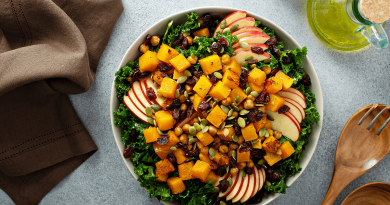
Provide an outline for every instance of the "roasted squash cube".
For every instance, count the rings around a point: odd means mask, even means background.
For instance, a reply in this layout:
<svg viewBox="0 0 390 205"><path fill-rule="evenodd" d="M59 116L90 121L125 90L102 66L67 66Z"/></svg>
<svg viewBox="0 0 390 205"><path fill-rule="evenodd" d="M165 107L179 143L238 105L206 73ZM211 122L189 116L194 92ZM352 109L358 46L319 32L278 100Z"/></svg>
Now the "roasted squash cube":
<svg viewBox="0 0 390 205"><path fill-rule="evenodd" d="M266 156L265 154L264 158L270 166L274 165L276 163L281 160L282 160L282 157L279 155L273 153L267 152L266 151Z"/></svg>
<svg viewBox="0 0 390 205"><path fill-rule="evenodd" d="M164 131L173 128L174 124L174 119L170 112L162 110L161 111L157 111L155 114L156 122L160 130Z"/></svg>
<svg viewBox="0 0 390 205"><path fill-rule="evenodd" d="M231 93L230 92L230 97L236 106L237 105L238 105L245 100L247 96L243 90L239 87L238 87L234 89L233 89ZM235 102L235 101L238 95L239 97L240 95L240 99L238 103Z"/></svg>
<svg viewBox="0 0 390 205"><path fill-rule="evenodd" d="M227 114L218 106L220 105L216 105L209 114L206 119L213 125L218 128L227 117ZM207 146L206 144L205 146Z"/></svg>
<svg viewBox="0 0 390 205"><path fill-rule="evenodd" d="M194 162L192 161L191 161L178 165L178 168L179 176L183 181L192 179L193 178L191 172L193 165L194 167Z"/></svg>
<svg viewBox="0 0 390 205"><path fill-rule="evenodd" d="M280 78L272 77L268 79L265 82L265 92L272 94L274 94L281 90L282 88L282 80Z"/></svg>
<svg viewBox="0 0 390 205"><path fill-rule="evenodd" d="M164 74L166 74L162 72L157 70L158 71L155 71L153 75L153 79L157 84L161 85L162 82L165 77Z"/></svg>
<svg viewBox="0 0 390 205"><path fill-rule="evenodd" d="M158 178L154 181L161 182L166 182L168 178L168 175L170 174L163 174L157 173L157 170L155 170L155 174Z"/></svg>
<svg viewBox="0 0 390 205"><path fill-rule="evenodd" d="M143 133L144 134L146 143L156 142L157 140L160 136L160 134L158 132L156 127L149 127L149 128L144 130Z"/></svg>
<svg viewBox="0 0 390 205"><path fill-rule="evenodd" d="M213 142L214 140L214 139L209 133L209 132L202 133L202 131L199 131L196 135L198 139L202 142L203 145L207 146Z"/></svg>
<svg viewBox="0 0 390 205"><path fill-rule="evenodd" d="M264 126L265 129L272 129L272 124L271 123L267 118L267 120Z"/></svg>
<svg viewBox="0 0 390 205"><path fill-rule="evenodd" d="M167 159L162 159L164 160L161 160L155 164L156 166L156 171L157 175L162 175L167 174L171 172L175 171L175 169L172 163Z"/></svg>
<svg viewBox="0 0 390 205"><path fill-rule="evenodd" d="M185 154L186 152L179 148L178 148L174 151L173 152L173 153L176 159L178 165L179 164L183 164L186 160L190 159L186 157Z"/></svg>
<svg viewBox="0 0 390 205"><path fill-rule="evenodd" d="M281 145L279 149L283 152L282 153L281 157L284 159L285 159L292 155L295 151L294 147L291 145L289 141L284 142L282 145Z"/></svg>
<svg viewBox="0 0 390 205"><path fill-rule="evenodd" d="M210 172L205 181L201 181L204 183L208 183L210 180L214 180L211 182L215 185L217 182L219 178L214 172L215 171L210 171Z"/></svg>
<svg viewBox="0 0 390 205"><path fill-rule="evenodd" d="M248 162L250 159L250 151L243 152L237 151L237 163L244 162Z"/></svg>
<svg viewBox="0 0 390 205"><path fill-rule="evenodd" d="M222 130L218 129L217 134L221 140L229 141L233 141L232 137L235 133L235 131L233 127L226 127ZM227 134L226 136L224 135ZM226 130L228 131L225 131Z"/></svg>
<svg viewBox="0 0 390 205"><path fill-rule="evenodd" d="M260 139L259 140L259 141L255 143L254 143L252 147L256 149L262 149L262 143Z"/></svg>
<svg viewBox="0 0 390 205"><path fill-rule="evenodd" d="M180 54L178 55L169 61L174 68L179 72L183 72L192 65L188 61L183 54Z"/></svg>
<svg viewBox="0 0 390 205"><path fill-rule="evenodd" d="M204 98L197 94L195 94L194 97L193 105L195 110L197 111L197 109L199 105L202 101L206 101Z"/></svg>
<svg viewBox="0 0 390 205"><path fill-rule="evenodd" d="M178 83L174 80L168 77L165 77L162 81L161 86L159 90L160 94L167 98L175 98L175 94L177 87Z"/></svg>
<svg viewBox="0 0 390 205"><path fill-rule="evenodd" d="M231 89L223 84L222 81L220 81L214 85L209 92L209 95L213 98L218 99L220 101L228 97L231 91Z"/></svg>
<svg viewBox="0 0 390 205"><path fill-rule="evenodd" d="M258 138L258 136L255 128L253 124L254 123L250 123L250 124L243 128L241 128L242 135L246 142L247 141L251 141L257 138Z"/></svg>
<svg viewBox="0 0 390 205"><path fill-rule="evenodd" d="M210 37L210 33L208 28L204 28L202 29L201 29L195 32L193 32L194 37L199 37L206 36L208 38Z"/></svg>
<svg viewBox="0 0 390 205"><path fill-rule="evenodd" d="M239 64L235 58L231 58L231 59L230 63L223 68L223 70L224 74L227 70L230 70L234 72L239 75L242 73L242 69L240 64Z"/></svg>
<svg viewBox="0 0 390 205"><path fill-rule="evenodd" d="M169 138L169 142L165 145L172 147L170 146L173 146L180 142L180 141L179 137L175 135L174 131L168 131Z"/></svg>
<svg viewBox="0 0 390 205"><path fill-rule="evenodd" d="M139 67L141 71L150 71L152 72L156 70L157 68L157 64L159 63L159 59L157 57L157 53L150 51L146 51L139 59Z"/></svg>
<svg viewBox="0 0 390 205"><path fill-rule="evenodd" d="M268 136L270 137L266 138L262 145L264 150L268 151L266 152L276 153L279 148L281 145L281 144L275 137L271 136Z"/></svg>
<svg viewBox="0 0 390 205"><path fill-rule="evenodd" d="M215 155L213 159L213 161L217 163L218 165L222 156L221 153L218 152L218 149L216 149L212 148L215 150Z"/></svg>
<svg viewBox="0 0 390 205"><path fill-rule="evenodd" d="M255 129L256 127L256 132L259 132L260 130L260 129L264 128L265 125L267 121L267 117L268 116L264 115L261 120L254 123Z"/></svg>
<svg viewBox="0 0 390 205"><path fill-rule="evenodd" d="M278 71L275 76L276 78L280 78L282 81L282 90L286 90L291 87L294 82L294 79L293 79L281 71Z"/></svg>
<svg viewBox="0 0 390 205"><path fill-rule="evenodd" d="M251 90L254 91L258 92L259 94L263 91L265 86L263 82L263 84L259 86L253 83L249 83L249 87L251 87Z"/></svg>
<svg viewBox="0 0 390 205"><path fill-rule="evenodd" d="M166 62L164 63L169 63L169 61L178 55L179 55L179 52L178 52L173 48L165 44L162 44L157 54L157 58L161 61Z"/></svg>
<svg viewBox="0 0 390 205"><path fill-rule="evenodd" d="M177 80L179 77L180 79L180 77L185 75L184 72L178 72L175 68L174 70L173 79Z"/></svg>
<svg viewBox="0 0 390 205"><path fill-rule="evenodd" d="M192 176L195 178L197 178L203 181L205 181L208 175L211 170L210 164L209 164L206 162L200 161L202 160L197 160L195 164L192 168L191 173L192 171Z"/></svg>
<svg viewBox="0 0 390 205"><path fill-rule="evenodd" d="M204 75L202 75L199 79L197 83L195 85L193 89L197 94L203 98L206 96L210 89L212 85L212 84L208 78Z"/></svg>
<svg viewBox="0 0 390 205"><path fill-rule="evenodd" d="M201 153L200 152L199 157L200 160L208 163L211 164L211 160L209 156L210 155L205 155Z"/></svg>
<svg viewBox="0 0 390 205"><path fill-rule="evenodd" d="M203 58L199 60L199 64L200 64L203 71L206 75L212 74L213 72L218 71L222 69L222 66L220 58L218 55L210 55L210 56Z"/></svg>
<svg viewBox="0 0 390 205"><path fill-rule="evenodd" d="M170 189L172 194L178 194L186 190L185 184L184 184L182 179L178 177L172 177L167 180L167 184Z"/></svg>
<svg viewBox="0 0 390 205"><path fill-rule="evenodd" d="M230 70L227 70L224 74L222 80L223 84L227 86L228 87L233 89L238 87L240 82L240 78L239 75L234 72Z"/></svg>
<svg viewBox="0 0 390 205"><path fill-rule="evenodd" d="M204 147L205 147L201 141L197 141L196 144L198 149L200 150Z"/></svg>
<svg viewBox="0 0 390 205"><path fill-rule="evenodd" d="M164 145L160 145L156 143L158 142L154 142L153 145L154 150L156 154L161 158L159 159L163 159L167 158L167 155L173 153L173 150L170 149L171 146Z"/></svg>
<svg viewBox="0 0 390 205"><path fill-rule="evenodd" d="M251 71L250 72L248 78L248 82L253 83L256 85L261 86L264 82L266 78L266 76L265 72L257 68L255 68Z"/></svg>
<svg viewBox="0 0 390 205"><path fill-rule="evenodd" d="M268 109L273 112L277 112L284 104L285 102L284 98L279 96L280 95L274 94L269 94L270 98L270 101L264 106Z"/></svg>

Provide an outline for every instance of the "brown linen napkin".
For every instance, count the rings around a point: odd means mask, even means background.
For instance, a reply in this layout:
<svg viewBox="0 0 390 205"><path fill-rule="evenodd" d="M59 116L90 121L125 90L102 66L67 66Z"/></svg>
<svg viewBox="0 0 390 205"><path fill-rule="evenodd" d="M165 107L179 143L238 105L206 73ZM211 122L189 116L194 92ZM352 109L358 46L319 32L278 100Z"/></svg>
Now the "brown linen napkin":
<svg viewBox="0 0 390 205"><path fill-rule="evenodd" d="M72 106L67 94L74 94L87 91L92 84L99 60L107 44L113 28L123 9L121 0L98 0L94 1L72 0L41 0L37 1L25 0L0 0L0 186L12 199L17 204L38 204L48 192L96 151L97 147L86 129L81 122Z"/></svg>

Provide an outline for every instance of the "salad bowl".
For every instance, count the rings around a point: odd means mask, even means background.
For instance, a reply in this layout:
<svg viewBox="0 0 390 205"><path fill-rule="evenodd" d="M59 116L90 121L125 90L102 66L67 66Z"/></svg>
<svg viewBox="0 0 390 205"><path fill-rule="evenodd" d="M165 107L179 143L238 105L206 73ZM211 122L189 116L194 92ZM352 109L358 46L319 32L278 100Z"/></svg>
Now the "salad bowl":
<svg viewBox="0 0 390 205"><path fill-rule="evenodd" d="M174 26L185 22L187 13L195 12L200 16L206 13L210 13L213 15L217 15L224 17L231 13L239 10L239 9L223 7L201 7L179 12L171 15L161 20L153 25L138 37L128 49L124 55L121 62L118 66L118 70L130 61L135 60L143 54L138 49L139 45L143 43L146 35L150 34L163 36L168 24L172 19ZM286 178L286 183L289 187L299 177L308 165L316 147L321 132L323 117L323 98L319 80L318 79L316 72L309 58L307 56L300 65L304 67L305 72L311 77L312 84L310 89L315 95L315 101L314 103L320 116L320 119L318 123L312 126L312 131L310 135L310 139L305 149L302 153L302 157L299 164L302 168L301 172ZM115 82L113 82L111 91L110 106L110 113L113 135L119 151L125 164L136 180L138 177L134 172L134 166L131 160L124 158L123 154L125 147L122 143L121 136L121 129L114 124L114 118L113 113L119 106L121 102L118 100L115 86ZM251 12L247 12L247 16L260 20L264 26L274 29L278 40L280 40L284 43L285 49L292 50L295 48L301 48L301 46L284 30L269 20ZM268 204L280 195L275 193L265 196L260 204ZM176 204L173 202L161 201L165 204Z"/></svg>

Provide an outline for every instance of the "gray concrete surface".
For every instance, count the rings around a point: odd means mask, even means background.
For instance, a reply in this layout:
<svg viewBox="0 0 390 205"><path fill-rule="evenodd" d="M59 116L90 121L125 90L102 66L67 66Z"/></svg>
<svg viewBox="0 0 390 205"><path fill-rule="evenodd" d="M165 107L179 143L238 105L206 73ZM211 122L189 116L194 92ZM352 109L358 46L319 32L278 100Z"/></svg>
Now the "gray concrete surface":
<svg viewBox="0 0 390 205"><path fill-rule="evenodd" d="M292 35L301 45L308 47L308 54L316 70L321 83L324 97L324 124L318 145L309 165L299 179L287 190L287 194L281 196L270 204L320 204L325 195L332 176L334 157L338 137L345 123L353 113L363 106L372 103L383 103L390 104L389 92L390 84L390 48L384 51L378 51L373 48L369 48L355 53L344 53L335 51L322 44L313 34L307 22L306 13L306 0L289 1L259 0L236 1L232 0L165 1L151 0L145 1L123 0L124 10L116 26L109 43L101 59L94 84L88 92L80 95L71 96L72 102L83 122L99 147L98 151L76 170L61 182L41 201L41 205L57 204L160 204L157 200L148 198L148 194L132 176L121 159L113 138L110 123L109 111L110 91L115 72L126 50L139 35L150 26L164 17L173 13L186 9L202 6L225 6L238 8L259 14L273 21ZM337 199L335 204L340 204L345 197L356 188L366 183L376 181L390 182L390 159L388 155L374 168L350 184ZM0 204L13 204L12 200L0 189ZM385 29L390 35L390 25Z"/></svg>

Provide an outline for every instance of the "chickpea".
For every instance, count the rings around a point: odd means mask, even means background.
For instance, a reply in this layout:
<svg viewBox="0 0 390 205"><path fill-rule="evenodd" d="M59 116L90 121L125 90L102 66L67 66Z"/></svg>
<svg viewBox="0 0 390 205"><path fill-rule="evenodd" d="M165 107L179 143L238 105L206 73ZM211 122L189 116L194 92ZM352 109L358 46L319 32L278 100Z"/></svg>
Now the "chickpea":
<svg viewBox="0 0 390 205"><path fill-rule="evenodd" d="M218 169L218 165L215 161L211 161L210 166L211 170L217 170Z"/></svg>
<svg viewBox="0 0 390 205"><path fill-rule="evenodd" d="M253 64L249 67L252 69L256 68L256 64Z"/></svg>
<svg viewBox="0 0 390 205"><path fill-rule="evenodd" d="M248 99L247 99L244 104L244 108L248 110L251 109L255 108L254 107L254 102L252 100Z"/></svg>
<svg viewBox="0 0 390 205"><path fill-rule="evenodd" d="M187 105L184 103L182 103L180 107L180 108L182 111L186 111L187 109Z"/></svg>
<svg viewBox="0 0 390 205"><path fill-rule="evenodd" d="M210 135L215 136L216 135L218 130L217 129L215 126L210 125L208 131ZM220 140L219 138L219 141L217 143L216 141L216 138L218 138L220 137L218 137L214 138L214 143L215 141L217 144Z"/></svg>
<svg viewBox="0 0 390 205"><path fill-rule="evenodd" d="M190 36L185 37L187 38L189 46L190 45L194 44L193 43L193 38Z"/></svg>
<svg viewBox="0 0 390 205"><path fill-rule="evenodd" d="M208 155L209 153L209 147L205 146L200 150L200 153L204 155Z"/></svg>
<svg viewBox="0 0 390 205"><path fill-rule="evenodd" d="M185 91L186 89L187 93L191 92L193 89L193 87L187 84L185 86Z"/></svg>
<svg viewBox="0 0 390 205"><path fill-rule="evenodd" d="M237 168L241 170L246 167L246 162L241 162L237 164Z"/></svg>
<svg viewBox="0 0 390 205"><path fill-rule="evenodd" d="M140 52L145 53L148 51L149 51L149 46L144 44L141 44L139 48Z"/></svg>
<svg viewBox="0 0 390 205"><path fill-rule="evenodd" d="M249 159L251 160L247 162L246 166L250 168L254 167L254 164L252 159Z"/></svg>
<svg viewBox="0 0 390 205"><path fill-rule="evenodd" d="M214 142L216 143L220 143L221 141L221 140L218 136L214 138Z"/></svg>
<svg viewBox="0 0 390 205"><path fill-rule="evenodd" d="M222 54L222 63L226 65L230 63L231 59L230 61L230 56L228 54L224 54L223 56Z"/></svg>
<svg viewBox="0 0 390 205"><path fill-rule="evenodd" d="M274 136L276 139L280 139L282 135L283 134L279 131L274 131Z"/></svg>
<svg viewBox="0 0 390 205"><path fill-rule="evenodd" d="M228 156L231 157L233 153L233 150L231 148L228 153Z"/></svg>
<svg viewBox="0 0 390 205"><path fill-rule="evenodd" d="M231 104L229 103L228 103L227 99L224 99L221 101L222 105L227 106Z"/></svg>
<svg viewBox="0 0 390 205"><path fill-rule="evenodd" d="M192 126L190 124L187 124L183 125L182 129L185 133L189 133L189 128Z"/></svg>
<svg viewBox="0 0 390 205"><path fill-rule="evenodd" d="M192 119L190 124L193 125L195 123L199 123L199 119L198 118L194 118Z"/></svg>
<svg viewBox="0 0 390 205"><path fill-rule="evenodd" d="M250 100L254 101L255 99L252 95L248 95L246 99L249 100Z"/></svg>
<svg viewBox="0 0 390 205"><path fill-rule="evenodd" d="M271 73L271 68L269 67L263 67L260 69L266 73L266 75L267 75Z"/></svg>
<svg viewBox="0 0 390 205"><path fill-rule="evenodd" d="M226 152L227 154L229 150L227 146L225 145L221 145L219 148L219 152L225 154Z"/></svg>
<svg viewBox="0 0 390 205"><path fill-rule="evenodd" d="M244 109L244 106L241 104L240 104L236 107L238 107L240 111Z"/></svg>
<svg viewBox="0 0 390 205"><path fill-rule="evenodd" d="M190 95L190 101L193 102L195 97L193 94L191 97Z"/></svg>
<svg viewBox="0 0 390 205"><path fill-rule="evenodd" d="M236 119L238 117L239 113L235 111L232 113L232 117L233 115Z"/></svg>
<svg viewBox="0 0 390 205"><path fill-rule="evenodd" d="M214 100L210 100L209 102L209 106L212 107L215 101Z"/></svg>
<svg viewBox="0 0 390 205"><path fill-rule="evenodd" d="M239 169L236 167L234 167L230 169L230 173L233 177L234 176L238 173Z"/></svg>
<svg viewBox="0 0 390 205"><path fill-rule="evenodd" d="M212 147L213 149L217 151L218 149L219 151L219 147L223 144L219 143L217 143L213 146Z"/></svg>
<svg viewBox="0 0 390 205"><path fill-rule="evenodd" d="M182 135L183 131L182 128L178 127L177 126L174 130L175 135L178 136Z"/></svg>
<svg viewBox="0 0 390 205"><path fill-rule="evenodd" d="M189 63L193 65L197 63L198 59L198 57L194 55L189 56L187 59L189 62Z"/></svg>
<svg viewBox="0 0 390 205"><path fill-rule="evenodd" d="M188 144L187 146L188 150L192 150L193 146L192 144Z"/></svg>
<svg viewBox="0 0 390 205"><path fill-rule="evenodd" d="M257 109L264 113L266 112L266 110L265 106L261 106Z"/></svg>
<svg viewBox="0 0 390 205"><path fill-rule="evenodd" d="M158 36L152 36L151 41L152 46L157 46L160 42L160 37Z"/></svg>
<svg viewBox="0 0 390 205"><path fill-rule="evenodd" d="M229 106L232 102L232 101L230 97L227 97L226 99Z"/></svg>
<svg viewBox="0 0 390 205"><path fill-rule="evenodd" d="M241 145L244 141L244 140L243 136L239 136L238 139L237 144Z"/></svg>
<svg viewBox="0 0 390 205"><path fill-rule="evenodd" d="M198 117L203 118L207 118L208 113L205 111L197 114L200 116Z"/></svg>
<svg viewBox="0 0 390 205"><path fill-rule="evenodd" d="M282 152L279 148L276 153L278 155L282 155Z"/></svg>
<svg viewBox="0 0 390 205"><path fill-rule="evenodd" d="M197 141L196 144L198 149L200 150L204 147L205 147L201 141Z"/></svg>
<svg viewBox="0 0 390 205"><path fill-rule="evenodd" d="M186 134L182 134L182 136L181 134L179 138L180 140L183 144L188 144L188 136Z"/></svg>
<svg viewBox="0 0 390 205"><path fill-rule="evenodd" d="M179 98L178 98L182 104L187 98L183 95L185 94L180 94Z"/></svg>
<svg viewBox="0 0 390 205"><path fill-rule="evenodd" d="M274 135L274 131L271 129L267 129L267 130L269 134L269 136L273 136Z"/></svg>
<svg viewBox="0 0 390 205"><path fill-rule="evenodd" d="M238 144L233 142L230 142L229 144L229 148L233 150L234 150L238 148Z"/></svg>

